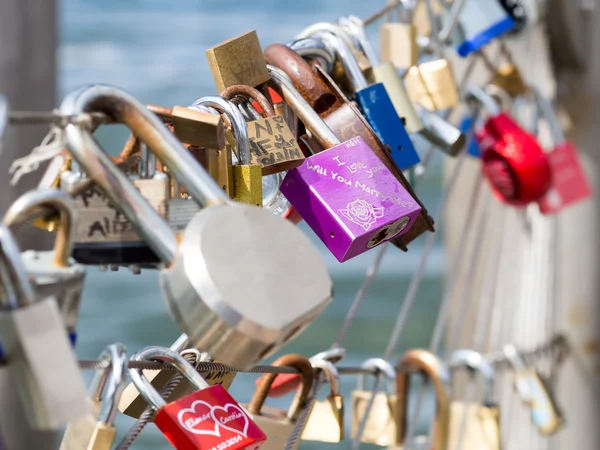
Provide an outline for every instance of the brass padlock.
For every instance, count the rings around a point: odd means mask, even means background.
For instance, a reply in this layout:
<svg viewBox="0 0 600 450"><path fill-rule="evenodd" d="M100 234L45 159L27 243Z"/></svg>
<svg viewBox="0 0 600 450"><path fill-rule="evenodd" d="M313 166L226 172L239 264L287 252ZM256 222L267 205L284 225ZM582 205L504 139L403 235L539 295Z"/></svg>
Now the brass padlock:
<svg viewBox="0 0 600 450"><path fill-rule="evenodd" d="M279 450L283 449L294 428L299 415L302 410L307 404L307 400L311 392L314 379L314 372L310 362L307 358L297 354L288 354L279 358L272 363L273 366L290 366L296 368L302 376L302 383L298 390L290 407L287 412L276 408L263 406L277 374L271 373L266 375L261 383L257 388L249 404L243 405L251 418L267 436L267 442L261 447L266 450ZM294 449L299 445L300 439L297 439Z"/></svg>
<svg viewBox="0 0 600 450"><path fill-rule="evenodd" d="M276 115L272 106L264 95L250 86L234 85L223 91L220 95L227 100L234 101L235 98L240 98L245 101L250 100L256 101L262 110L262 118L258 120L253 120L247 123L248 135L251 148L251 163L261 165L263 176L289 170L302 164L305 158L283 116Z"/></svg>
<svg viewBox="0 0 600 450"><path fill-rule="evenodd" d="M415 8L412 17L412 23L416 28L418 36L430 36L432 28L428 11L426 0L417 0ZM432 12L438 17L443 11L443 5L442 7L443 0L431 0Z"/></svg>
<svg viewBox="0 0 600 450"><path fill-rule="evenodd" d="M232 199L242 203L252 204L261 207L263 203L262 192L262 167L258 164L253 164L250 149L250 145L246 123L243 116L236 106L224 98L217 96L206 96L195 101L192 107L203 106L213 108L228 118L234 139L231 139L229 135L227 140L235 140L235 146L237 149L237 156L232 155L233 163L233 182L234 186ZM233 148L233 146L230 141L230 147Z"/></svg>
<svg viewBox="0 0 600 450"><path fill-rule="evenodd" d="M378 392L375 396L371 410L360 438L360 442L383 446L395 445L400 443L400 423L398 413L399 401L394 384L397 377L394 367L388 362L380 358L372 358L362 363L361 368L371 370L385 378L387 385L387 392ZM351 398L352 403L351 436L354 440L361 423L364 419L366 409L371 400L372 392L366 389L365 382L365 375L360 375L358 379L358 386L356 390L352 391Z"/></svg>
<svg viewBox="0 0 600 450"><path fill-rule="evenodd" d="M314 368L321 369L325 374L330 384L330 393L323 402L319 400L315 401L301 437L302 440L326 442L334 443L341 442L344 438L344 399L339 390L339 376L336 368L332 363L324 359L311 359L311 363Z"/></svg>
<svg viewBox="0 0 600 450"><path fill-rule="evenodd" d="M411 15L412 11L404 11L403 17L399 17L397 21L388 21L382 24L380 28L380 41L381 61L385 63L392 63L396 68L404 70L417 64L419 56L419 47L417 43L417 26L413 23ZM388 4L393 1L397 0L388 0ZM402 8L406 7L403 3Z"/></svg>
<svg viewBox="0 0 600 450"><path fill-rule="evenodd" d="M227 40L205 51L218 92L221 92L228 87L241 84L256 87L270 79L269 75L263 55L261 47L256 31L253 30Z"/></svg>
<svg viewBox="0 0 600 450"><path fill-rule="evenodd" d="M429 61L412 67L407 71L404 81L410 97L413 101L432 111L441 110L445 110L458 104L459 100L459 96L457 87L452 68L448 60L442 58Z"/></svg>
<svg viewBox="0 0 600 450"><path fill-rule="evenodd" d="M448 450L450 422L450 405L449 396L447 391L450 378L448 370L438 356L426 350L409 350L400 357L398 364L397 386L398 404L398 418L400 425L400 443L404 442L409 414L408 399L411 373L417 371L425 374L432 382L436 398L436 407L432 440L429 447L433 450Z"/></svg>
<svg viewBox="0 0 600 450"><path fill-rule="evenodd" d="M494 401L494 369L490 362L483 358L481 354L473 350L457 350L451 355L449 363L450 369L455 370L465 367L474 373L479 373L483 379L483 399L481 403L469 403L458 401L451 401L449 450L500 450L501 446L500 439L500 413L498 405Z"/></svg>
<svg viewBox="0 0 600 450"><path fill-rule="evenodd" d="M496 74L492 80L491 83L501 88L510 94L514 98L528 93L529 89L528 85L525 82L519 69L513 63L504 63L499 66Z"/></svg>

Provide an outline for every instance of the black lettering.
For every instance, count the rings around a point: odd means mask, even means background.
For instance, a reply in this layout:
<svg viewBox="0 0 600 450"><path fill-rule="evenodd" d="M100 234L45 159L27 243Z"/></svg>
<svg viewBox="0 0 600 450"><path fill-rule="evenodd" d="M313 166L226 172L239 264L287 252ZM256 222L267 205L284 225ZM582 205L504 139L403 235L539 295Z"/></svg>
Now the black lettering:
<svg viewBox="0 0 600 450"><path fill-rule="evenodd" d="M284 128L285 128L283 124L284 120L282 116L277 115L271 118L275 123L276 124L275 127L280 134Z"/></svg>
<svg viewBox="0 0 600 450"><path fill-rule="evenodd" d="M273 131L271 125L267 119L264 123L266 124L266 127L262 125L257 121L254 122L255 126L255 134L257 140L261 137L261 129L264 130L271 136L273 135Z"/></svg>
<svg viewBox="0 0 600 450"><path fill-rule="evenodd" d="M96 231L102 234L103 237L106 237L106 233L99 221L95 221L90 227L88 233L88 237L91 237Z"/></svg>
<svg viewBox="0 0 600 450"><path fill-rule="evenodd" d="M257 157L261 157L266 154L268 154L255 140L251 139L250 142L250 147L251 153L257 156Z"/></svg>

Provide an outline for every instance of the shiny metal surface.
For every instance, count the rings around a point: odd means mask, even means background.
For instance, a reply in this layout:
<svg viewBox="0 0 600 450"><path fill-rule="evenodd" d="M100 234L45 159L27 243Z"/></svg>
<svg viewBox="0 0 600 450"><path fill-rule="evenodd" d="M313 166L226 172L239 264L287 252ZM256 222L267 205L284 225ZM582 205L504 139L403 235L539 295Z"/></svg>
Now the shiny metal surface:
<svg viewBox="0 0 600 450"><path fill-rule="evenodd" d="M299 34L295 36L295 39L310 38L314 33L323 31L325 32L329 32L337 36L345 42L347 46L351 47L355 46L355 42L353 37L342 27L338 24L326 22L318 22L309 26L302 30Z"/></svg>
<svg viewBox="0 0 600 450"><path fill-rule="evenodd" d="M267 65L272 80L279 88L285 101L305 125L324 148L330 148L342 143L339 139L316 112L312 109L308 103L295 87L285 72L272 65Z"/></svg>
<svg viewBox="0 0 600 450"><path fill-rule="evenodd" d="M483 377L484 385L484 390L483 394L484 404L489 404L493 403L495 375L493 365L477 351L469 349L460 349L452 353L449 359L449 365L450 369L457 369L465 367L479 374Z"/></svg>
<svg viewBox="0 0 600 450"><path fill-rule="evenodd" d="M437 146L445 152L452 156L456 156L463 148L466 142L466 136L462 133L460 129L434 112L428 110L417 105L417 112L424 128L419 133L424 137L432 144Z"/></svg>
<svg viewBox="0 0 600 450"><path fill-rule="evenodd" d="M397 375L396 371L393 365L387 361L381 358L370 358L361 365L361 369L369 370L373 370L375 375L379 373L385 377L388 387L388 392L394 393L396 389L395 383ZM361 373L358 378L357 390L366 390L366 375Z"/></svg>
<svg viewBox="0 0 600 450"><path fill-rule="evenodd" d="M339 374L334 364L324 359L318 359L313 361L311 358L311 365L315 368L321 369L325 373L326 377L330 384L330 395L339 395L340 390L339 385Z"/></svg>
<svg viewBox="0 0 600 450"><path fill-rule="evenodd" d="M21 260L21 252L12 234L6 225L0 224L0 277L2 281L3 295L0 295L0 306L3 308L12 309L32 305L35 301L35 293L33 288L29 281L26 270Z"/></svg>
<svg viewBox="0 0 600 450"><path fill-rule="evenodd" d="M311 58L317 60L320 66L328 73L332 72L335 62L335 53L321 41L313 38L299 38L288 43L287 46L304 58Z"/></svg>
<svg viewBox="0 0 600 450"><path fill-rule="evenodd" d="M537 87L531 86L530 89L533 94L539 110L542 114L550 129L552 136L554 146L560 145L566 142L565 134L560 124L554 108L551 102Z"/></svg>
<svg viewBox="0 0 600 450"><path fill-rule="evenodd" d="M57 231L54 247L54 254L53 265L60 267L68 267L70 264L70 256L75 235L76 219L73 199L66 193L57 189L40 189L27 192L18 198L9 208L5 213L3 221L9 227L27 219L33 213L39 208L46 206L51 207L59 212L61 225Z"/></svg>
<svg viewBox="0 0 600 450"><path fill-rule="evenodd" d="M145 142L176 178L199 203L205 206L224 203L230 200L210 176L157 117L145 108L143 104L122 90L108 85L92 85L72 92L63 101L60 107L61 113L72 115L84 112L101 111L113 116L118 120L131 127L138 137ZM177 250L177 239L169 226L160 215L143 197L123 172L119 170L93 137L89 130L70 124L66 129L67 145L73 156L113 202L119 205L137 231L165 264L170 264Z"/></svg>
<svg viewBox="0 0 600 450"><path fill-rule="evenodd" d="M370 62L374 65L379 65L380 62L379 57L373 46L369 40L366 34L363 21L359 18L352 15L339 18L339 24L345 29L354 37L362 51Z"/></svg>
<svg viewBox="0 0 600 450"><path fill-rule="evenodd" d="M112 425L118 410L118 403L122 393L125 388L127 383L128 359L127 351L124 345L120 343L116 343L108 346L106 350L100 355L100 359L109 359L111 363L110 370L105 370L104 382L98 383L103 385L101 391L95 393L101 399L102 405L98 417L98 422L107 425ZM106 393L102 396L102 391Z"/></svg>
<svg viewBox="0 0 600 450"><path fill-rule="evenodd" d="M487 94L484 90L479 87L474 86L470 86L467 90L465 97L466 101L475 101L480 103L487 113L493 116L499 115L501 111L500 107L491 95Z"/></svg>

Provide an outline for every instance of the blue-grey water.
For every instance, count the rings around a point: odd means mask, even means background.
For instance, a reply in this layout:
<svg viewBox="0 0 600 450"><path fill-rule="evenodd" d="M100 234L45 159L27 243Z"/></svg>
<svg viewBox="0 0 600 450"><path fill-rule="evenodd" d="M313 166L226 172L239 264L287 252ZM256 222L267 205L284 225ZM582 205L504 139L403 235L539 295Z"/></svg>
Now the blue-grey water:
<svg viewBox="0 0 600 450"><path fill-rule="evenodd" d="M205 56L205 49L245 31L256 29L263 47L275 42L287 42L304 27L317 21L332 21L344 14L367 15L385 3L356 0L334 1L307 0L286 2L271 0L204 1L112 0L62 0L60 19L61 44L59 54L61 96L82 85L90 83L110 83L125 89L144 102L167 105L188 105L201 96L217 94ZM156 272L148 271L136 276L125 270L104 273L89 269L78 329L79 333L77 351L81 358L95 358L108 343L120 341L132 352L146 345L169 345L180 334L169 317L158 289ZM345 342L348 353L344 363L354 365L383 353L396 316L421 253L422 238L405 254L394 248L389 249L379 273ZM335 283L335 299L309 329L279 353L298 352L309 356L330 346L374 256L373 251L340 265L306 226L301 226L321 251ZM427 346L443 287L442 275L444 266L442 247L437 245L431 259L415 305L402 336L397 355L406 348ZM436 211L440 190L440 169L437 160L417 190L430 211ZM118 154L127 136L126 129L114 126L102 128L97 134L112 154ZM166 449L171 447L154 426L149 425L132 448L143 449ZM255 375L239 374L230 390L240 403L248 401L254 387ZM356 383L355 377L343 377L342 391L348 395ZM134 422L130 417L118 417L120 435ZM303 443L300 448L322 448L329 444ZM287 399L276 399L272 405L285 407ZM373 42L377 46L376 29L370 29ZM431 411L433 405L429 400L425 411ZM346 419L349 425L349 400Z"/></svg>

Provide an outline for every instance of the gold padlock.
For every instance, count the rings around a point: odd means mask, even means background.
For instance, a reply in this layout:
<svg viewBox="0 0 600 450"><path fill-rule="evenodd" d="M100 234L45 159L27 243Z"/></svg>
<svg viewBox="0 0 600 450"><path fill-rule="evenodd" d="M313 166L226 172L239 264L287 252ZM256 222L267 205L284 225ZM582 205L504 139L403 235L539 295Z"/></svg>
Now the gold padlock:
<svg viewBox="0 0 600 450"><path fill-rule="evenodd" d="M413 13L412 22L416 28L419 36L430 36L432 29L430 19L425 0L417 0L417 3ZM431 0L432 11L436 16L443 12L442 1L440 0Z"/></svg>
<svg viewBox="0 0 600 450"><path fill-rule="evenodd" d="M448 60L442 58L426 62L410 68L405 76L405 84L408 91L409 95L413 102L418 103L430 111L444 110L452 107L458 104L459 100L459 96L457 86L451 66Z"/></svg>
<svg viewBox="0 0 600 450"><path fill-rule="evenodd" d="M381 61L385 63L389 62L399 69L405 70L417 64L419 56L419 48L417 42L417 27L410 16L413 11L405 10L404 3L402 13L398 11L399 16L397 21L388 21L381 25L380 30L380 39ZM398 0L388 0L386 4L396 3ZM390 13L388 19L393 15Z"/></svg>
<svg viewBox="0 0 600 450"><path fill-rule="evenodd" d="M292 433L299 415L306 404L311 391L314 379L314 372L310 362L307 358L297 354L287 354L273 362L272 366L290 366L298 369L302 377L302 382L288 411L270 407L263 405L277 374L272 373L265 375L248 405L242 405L252 419L267 436L267 440L261 448L268 450L280 450L284 448L288 439ZM297 439L294 449L298 447L300 439Z"/></svg>
<svg viewBox="0 0 600 450"><path fill-rule="evenodd" d="M265 60L263 56L261 46L256 31L254 30L232 38L221 43L216 46L206 50L206 54L218 92L220 92L233 85L245 85L256 87L270 79Z"/></svg>
<svg viewBox="0 0 600 450"><path fill-rule="evenodd" d="M432 440L430 444L432 450L448 450L450 422L450 403L447 390L450 379L448 370L438 356L426 350L409 350L401 356L398 363L397 392L399 401L398 418L400 425L400 443L403 443L406 436L408 415L408 398L411 373L417 371L425 374L432 381L436 398L436 408Z"/></svg>
<svg viewBox="0 0 600 450"><path fill-rule="evenodd" d="M325 373L330 384L330 393L323 402L318 400L314 403L307 422L301 437L302 440L326 442L334 443L341 442L344 438L344 399L339 390L339 376L336 368L332 363L323 359L311 360L313 368L321 369Z"/></svg>
<svg viewBox="0 0 600 450"><path fill-rule="evenodd" d="M492 80L491 83L501 88L507 92L513 97L515 98L519 96L527 94L529 92L529 88L525 82L520 71L514 64L508 63L504 63L499 66L496 74Z"/></svg>
<svg viewBox="0 0 600 450"><path fill-rule="evenodd" d="M361 365L362 368L371 370L375 373L380 373L387 381L388 392L377 392L370 413L366 420L364 429L360 438L360 442L382 446L400 444L400 425L398 413L399 399L395 391L394 382L397 378L395 369L390 363L380 358L374 358L366 361ZM357 389L353 391L351 396L352 406L351 437L354 438L363 419L372 395L372 391L366 390L364 374L358 378L359 383Z"/></svg>
<svg viewBox="0 0 600 450"><path fill-rule="evenodd" d="M493 399L494 395L494 370L492 365L477 352L473 350L457 350L451 355L449 364L451 369L466 367L473 373L478 372L483 377L483 402L479 403L469 403L458 401L451 401L449 445L449 450L500 450L500 411Z"/></svg>

